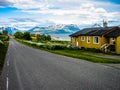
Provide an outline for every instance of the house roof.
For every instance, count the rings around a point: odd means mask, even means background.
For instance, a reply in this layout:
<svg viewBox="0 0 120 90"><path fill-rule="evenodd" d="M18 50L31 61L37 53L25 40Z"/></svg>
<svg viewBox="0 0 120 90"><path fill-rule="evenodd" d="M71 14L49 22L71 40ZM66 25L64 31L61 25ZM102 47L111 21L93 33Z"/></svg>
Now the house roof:
<svg viewBox="0 0 120 90"><path fill-rule="evenodd" d="M115 30L105 35L107 37L115 37L120 36L120 27Z"/></svg>
<svg viewBox="0 0 120 90"><path fill-rule="evenodd" d="M89 32L85 35L94 36L100 36L104 33L108 31L106 30L96 30Z"/></svg>
<svg viewBox="0 0 120 90"><path fill-rule="evenodd" d="M75 36L84 35L90 31L92 30L86 28L84 29L83 29L70 35L71 36Z"/></svg>
<svg viewBox="0 0 120 90"><path fill-rule="evenodd" d="M113 26L111 27L101 27L89 28L85 28L81 30L70 35L71 37L82 36L100 36L107 32L113 28L117 26Z"/></svg>
<svg viewBox="0 0 120 90"><path fill-rule="evenodd" d="M83 29L78 31L68 36L76 36L83 35L87 35L85 34L93 30L100 29L98 28L85 28Z"/></svg>

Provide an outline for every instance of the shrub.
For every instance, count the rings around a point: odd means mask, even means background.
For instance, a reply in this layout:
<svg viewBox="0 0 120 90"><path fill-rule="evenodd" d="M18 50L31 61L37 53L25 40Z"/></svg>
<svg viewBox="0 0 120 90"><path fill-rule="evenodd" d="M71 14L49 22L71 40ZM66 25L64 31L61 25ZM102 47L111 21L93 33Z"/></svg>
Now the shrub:
<svg viewBox="0 0 120 90"><path fill-rule="evenodd" d="M99 49L91 48L82 48L81 50L93 52L99 53L101 51Z"/></svg>
<svg viewBox="0 0 120 90"><path fill-rule="evenodd" d="M15 38L22 39L23 37L23 33L21 32L17 32L14 34Z"/></svg>
<svg viewBox="0 0 120 90"><path fill-rule="evenodd" d="M24 32L23 37L25 40L32 40L32 39L29 32Z"/></svg>
<svg viewBox="0 0 120 90"><path fill-rule="evenodd" d="M8 41L9 39L10 38L6 35L0 35L0 40L4 41Z"/></svg>
<svg viewBox="0 0 120 90"><path fill-rule="evenodd" d="M3 35L7 35L8 33L8 31L7 30L3 30L2 33Z"/></svg>

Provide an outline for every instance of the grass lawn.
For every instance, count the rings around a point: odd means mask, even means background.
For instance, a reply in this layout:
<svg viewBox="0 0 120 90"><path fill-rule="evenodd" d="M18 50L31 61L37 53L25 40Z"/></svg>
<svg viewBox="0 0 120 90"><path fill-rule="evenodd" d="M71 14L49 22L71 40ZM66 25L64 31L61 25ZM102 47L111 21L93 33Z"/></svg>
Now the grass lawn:
<svg viewBox="0 0 120 90"><path fill-rule="evenodd" d="M49 51L57 54L61 54L62 55L71 57L85 60L97 63L120 63L120 60L112 59L107 58L103 58L91 55L88 55L84 54L84 52L80 50L49 50Z"/></svg>

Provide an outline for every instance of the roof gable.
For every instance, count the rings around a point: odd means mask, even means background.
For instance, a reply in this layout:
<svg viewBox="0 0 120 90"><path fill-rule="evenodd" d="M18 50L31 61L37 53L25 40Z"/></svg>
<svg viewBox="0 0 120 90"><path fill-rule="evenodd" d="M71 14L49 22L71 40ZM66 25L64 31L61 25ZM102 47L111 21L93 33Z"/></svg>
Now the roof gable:
<svg viewBox="0 0 120 90"><path fill-rule="evenodd" d="M120 28L118 27L117 27L112 31L110 32L105 35L107 37L115 37L120 36Z"/></svg>

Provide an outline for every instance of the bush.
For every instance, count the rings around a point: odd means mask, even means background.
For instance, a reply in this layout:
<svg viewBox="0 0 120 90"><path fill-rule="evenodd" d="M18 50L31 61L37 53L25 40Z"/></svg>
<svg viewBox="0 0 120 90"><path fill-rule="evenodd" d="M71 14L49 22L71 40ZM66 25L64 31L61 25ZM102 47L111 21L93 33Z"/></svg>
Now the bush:
<svg viewBox="0 0 120 90"><path fill-rule="evenodd" d="M3 41L0 40L0 45L3 45L4 44Z"/></svg>
<svg viewBox="0 0 120 90"><path fill-rule="evenodd" d="M8 40L8 36L2 35L2 36L0 35L0 37L2 37L2 38L0 38L0 72L2 70L3 64L4 64L5 56L6 55L7 47L8 47L8 41L6 41L6 40ZM2 39L2 40L1 40ZM5 41L4 41L5 40Z"/></svg>
<svg viewBox="0 0 120 90"><path fill-rule="evenodd" d="M53 45L52 49L55 50L67 49L66 48L66 46L62 45Z"/></svg>
<svg viewBox="0 0 120 90"><path fill-rule="evenodd" d="M23 37L25 40L32 40L31 35L30 37L30 32L24 32Z"/></svg>
<svg viewBox="0 0 120 90"><path fill-rule="evenodd" d="M91 48L83 48L81 50L93 52L98 53L101 51L99 49Z"/></svg>
<svg viewBox="0 0 120 90"><path fill-rule="evenodd" d="M7 30L3 30L2 33L3 35L7 35L8 33L8 31Z"/></svg>
<svg viewBox="0 0 120 90"><path fill-rule="evenodd" d="M6 35L0 35L0 40L3 41L8 41L9 39L10 38Z"/></svg>
<svg viewBox="0 0 120 90"><path fill-rule="evenodd" d="M14 34L15 38L22 39L23 37L23 33L21 32L17 32Z"/></svg>

